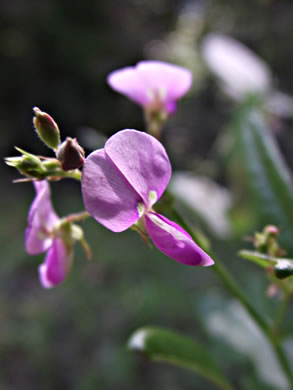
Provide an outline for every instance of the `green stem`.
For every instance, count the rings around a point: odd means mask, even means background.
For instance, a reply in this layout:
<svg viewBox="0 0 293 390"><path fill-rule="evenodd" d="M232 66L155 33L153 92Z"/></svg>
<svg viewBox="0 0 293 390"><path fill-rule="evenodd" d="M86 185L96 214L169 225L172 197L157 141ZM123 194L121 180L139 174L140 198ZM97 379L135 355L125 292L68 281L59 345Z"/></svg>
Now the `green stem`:
<svg viewBox="0 0 293 390"><path fill-rule="evenodd" d="M282 347L279 339L269 324L258 312L251 304L242 290L231 274L215 255L210 251L208 251L210 255L214 260L215 264L212 268L216 275L219 277L226 287L232 294L243 306L262 332L266 337L275 353L281 368L288 381L291 390L293 390L293 377L288 359ZM171 210L174 217L196 242L198 241L190 227L186 224L184 220L176 210Z"/></svg>
<svg viewBox="0 0 293 390"><path fill-rule="evenodd" d="M76 222L83 221L83 220L88 218L92 216L86 211L84 211L82 212L71 214L65 217L65 220L68 222Z"/></svg>
<svg viewBox="0 0 293 390"><path fill-rule="evenodd" d="M71 178L76 180L81 181L81 171L77 169L75 170L67 171L59 170L47 171L46 174L48 177L65 178Z"/></svg>
<svg viewBox="0 0 293 390"><path fill-rule="evenodd" d="M281 326L285 317L289 302L290 302L291 295L292 294L286 291L283 291L283 294L279 310L276 317L275 324L275 329L277 332L280 331Z"/></svg>
<svg viewBox="0 0 293 390"><path fill-rule="evenodd" d="M147 132L148 132L153 136L159 140L160 140L161 136L162 129L168 118L168 113L163 109L157 111L153 111L148 108L147 107L144 111L144 116Z"/></svg>
<svg viewBox="0 0 293 390"><path fill-rule="evenodd" d="M273 330L265 320L251 304L237 283L229 272L219 260L215 258L215 257L212 253L211 255L215 261L215 265L213 266L213 270L238 301L240 302L257 325L265 336L271 345L279 362L281 368L288 381L291 390L293 390L293 378L289 361L283 349L279 339Z"/></svg>

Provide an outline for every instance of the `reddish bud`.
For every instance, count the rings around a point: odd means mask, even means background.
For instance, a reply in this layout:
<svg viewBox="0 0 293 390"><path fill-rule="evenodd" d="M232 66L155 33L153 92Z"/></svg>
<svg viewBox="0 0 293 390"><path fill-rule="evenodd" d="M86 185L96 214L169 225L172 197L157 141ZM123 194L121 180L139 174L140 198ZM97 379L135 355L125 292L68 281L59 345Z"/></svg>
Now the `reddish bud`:
<svg viewBox="0 0 293 390"><path fill-rule="evenodd" d="M59 147L56 155L61 164L62 167L64 171L68 171L74 169L80 168L83 165L84 161L85 154L83 149L78 143L75 137L74 139L67 137L66 139Z"/></svg>
<svg viewBox="0 0 293 390"><path fill-rule="evenodd" d="M276 236L280 234L279 228L273 225L267 225L266 227L265 225L264 232L266 234L268 234L272 236Z"/></svg>

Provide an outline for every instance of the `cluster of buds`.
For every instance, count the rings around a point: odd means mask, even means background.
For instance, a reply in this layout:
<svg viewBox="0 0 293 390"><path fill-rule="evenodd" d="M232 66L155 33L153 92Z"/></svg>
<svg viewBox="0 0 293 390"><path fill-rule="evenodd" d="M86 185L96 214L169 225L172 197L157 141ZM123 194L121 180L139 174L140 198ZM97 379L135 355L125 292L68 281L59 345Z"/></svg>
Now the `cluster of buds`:
<svg viewBox="0 0 293 390"><path fill-rule="evenodd" d="M36 192L36 196L30 208L25 238L25 246L27 253L32 255L46 253L45 260L39 267L39 274L42 287L51 288L58 285L67 277L72 264L74 243L78 240L86 252L87 257L91 257L91 251L84 237L83 230L73 222L81 221L90 215L86 212L67 216L60 219L55 212L51 202L50 191L48 180L58 180L64 177L72 177L80 180L81 176L79 169L84 163L85 153L76 140L68 137L61 143L60 131L58 125L50 115L35 106L33 122L36 132L45 145L54 151L55 157L36 156L19 148L15 149L22 154L17 157L6 158L6 164L15 168L27 179L20 179L15 181L33 181Z"/></svg>
<svg viewBox="0 0 293 390"><path fill-rule="evenodd" d="M83 148L78 144L77 140L67 137L65 141L61 143L59 127L52 117L35 106L34 110L35 116L33 119L33 123L35 127L37 133L42 140L47 146L55 151L58 161L60 161L63 170L66 171L72 170L80 168L83 164L85 155Z"/></svg>
<svg viewBox="0 0 293 390"><path fill-rule="evenodd" d="M268 289L268 295L271 296L278 292L280 288L287 289L293 292L293 286L291 286L291 280L283 282L277 280L282 279L286 279L293 275L293 259L285 258L286 252L283 248L281 248L278 242L278 237L280 233L279 228L273 225L266 225L262 232L256 232L252 239L253 244L255 248L255 251L247 250L241 250L239 253L240 256L255 263L260 266L266 269L268 277L272 282Z"/></svg>
<svg viewBox="0 0 293 390"><path fill-rule="evenodd" d="M256 250L267 255L275 257L281 257L285 255L286 251L279 246L278 239L280 232L279 228L273 225L268 225L264 227L263 232L256 232L253 238L253 243Z"/></svg>
<svg viewBox="0 0 293 390"><path fill-rule="evenodd" d="M33 110L35 115L33 119L33 123L36 131L42 141L55 152L56 157L54 158L36 156L21 149L16 147L16 150L20 152L21 156L6 158L7 165L14 167L29 180L41 180L45 179L52 180L57 180L62 177L67 177L66 172L75 170L81 168L84 162L85 154L83 149L78 143L75 137L74 139L68 137L61 143L59 127L52 117L48 114L35 107Z"/></svg>

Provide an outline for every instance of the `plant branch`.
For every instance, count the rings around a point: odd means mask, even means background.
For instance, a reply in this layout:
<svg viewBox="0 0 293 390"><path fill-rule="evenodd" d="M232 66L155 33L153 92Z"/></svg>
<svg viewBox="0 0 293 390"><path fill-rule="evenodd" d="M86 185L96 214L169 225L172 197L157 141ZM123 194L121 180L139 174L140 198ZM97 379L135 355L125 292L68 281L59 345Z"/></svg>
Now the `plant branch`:
<svg viewBox="0 0 293 390"><path fill-rule="evenodd" d="M249 301L244 293L232 275L216 256L210 251L204 248L214 260L215 263L212 269L225 286L242 305L259 328L266 337L275 353L281 368L288 381L291 390L293 390L293 377L289 361L281 345L280 340L272 329L268 322L263 318ZM192 230L177 211L173 210L172 212L173 216L190 235L195 240L193 241L199 243Z"/></svg>

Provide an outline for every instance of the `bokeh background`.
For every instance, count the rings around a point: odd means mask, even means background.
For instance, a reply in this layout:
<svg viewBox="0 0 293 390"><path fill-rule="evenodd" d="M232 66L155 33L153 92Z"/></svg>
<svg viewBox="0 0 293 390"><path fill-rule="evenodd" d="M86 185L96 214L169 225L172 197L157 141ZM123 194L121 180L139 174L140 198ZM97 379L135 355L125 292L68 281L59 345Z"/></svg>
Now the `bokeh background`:
<svg viewBox="0 0 293 390"><path fill-rule="evenodd" d="M193 70L194 82L192 90L180 104L177 113L164 128L162 139L169 153L175 174L183 171L196 176L191 192L196 208L192 215L183 203L177 204L182 212L211 239L212 244L259 310L267 316L274 316L278 306L278 297L268 298L266 292L268 284L261 270L237 257L237 250L250 245L241 239L262 226L253 209L240 172L232 168L222 156L224 135L236 103L226 95L204 63L200 50L202 39L210 32L224 33L242 42L266 62L272 73L272 82L277 89L288 95L293 94L292 64L293 4L290 0L259 0L240 2L232 0L127 0L123 1L3 0L0 11L1 89L1 157L15 155L14 144L35 154L50 155L50 151L37 139L32 127L32 107L37 106L55 117L63 136L76 136L87 152L102 146L105 139L121 129L128 128L144 129L143 115L140 108L110 89L105 80L110 71L135 63L142 59L158 59L180 64ZM73 269L67 281L57 288L49 291L42 290L38 280L37 268L43 256L29 257L24 250L23 241L28 209L34 195L30 183L13 184L12 180L19 177L18 173L2 163L0 167L1 179L0 343L0 388L6 390L65 389L82 390L103 389L107 390L152 389L171 390L216 389L205 380L182 369L153 363L128 351L126 344L129 334L142 325L154 325L167 327L195 338L216 358L237 389L282 389L283 383L279 371L263 340L244 313L229 296L209 269L192 269L173 262L154 249L150 250L134 232L111 233L93 221L86 221L83 226L94 254L92 261L88 261L77 244ZM52 185L54 203L60 216L83 209L79 185L67 180ZM293 164L292 110L283 115L271 117L270 126L290 168ZM186 177L179 174L177 184L189 193ZM288 332L292 331L290 314L287 321Z"/></svg>

